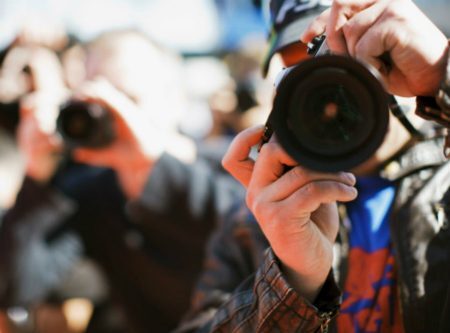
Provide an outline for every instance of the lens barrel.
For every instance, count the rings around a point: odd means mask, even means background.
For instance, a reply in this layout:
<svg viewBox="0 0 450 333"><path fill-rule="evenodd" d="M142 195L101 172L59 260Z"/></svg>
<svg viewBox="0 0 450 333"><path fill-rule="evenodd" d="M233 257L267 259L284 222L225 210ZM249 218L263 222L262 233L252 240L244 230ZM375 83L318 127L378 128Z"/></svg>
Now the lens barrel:
<svg viewBox="0 0 450 333"><path fill-rule="evenodd" d="M373 155L383 141L387 130L389 117L387 93L375 73L356 60L349 57L334 55L322 55L304 61L288 70L278 85L272 111L267 123L275 133L280 144L295 160L304 166L316 170L330 172L349 170L363 162Z"/></svg>
<svg viewBox="0 0 450 333"><path fill-rule="evenodd" d="M63 138L64 142L70 147L102 148L110 144L115 139L114 123L110 112L104 107L98 103L75 101L70 101L61 106L57 122L57 129Z"/></svg>

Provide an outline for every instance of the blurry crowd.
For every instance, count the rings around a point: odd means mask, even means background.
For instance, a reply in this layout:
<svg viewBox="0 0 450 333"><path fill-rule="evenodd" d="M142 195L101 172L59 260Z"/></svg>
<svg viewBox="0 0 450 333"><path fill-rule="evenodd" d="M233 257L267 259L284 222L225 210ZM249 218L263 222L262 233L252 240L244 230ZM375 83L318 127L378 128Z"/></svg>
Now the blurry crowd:
<svg viewBox="0 0 450 333"><path fill-rule="evenodd" d="M262 122L268 113L272 87L262 80L259 65L266 41L259 40L210 53L187 55L162 45L137 28L107 29L87 41L42 19L38 25L24 22L11 42L2 49L0 60L0 210L1 214L0 253L0 332L148 332L165 332L173 328L187 309L193 285L201 266L205 243L210 231L221 221L225 212L243 196L242 187L221 169L221 158L236 133L252 124Z"/></svg>

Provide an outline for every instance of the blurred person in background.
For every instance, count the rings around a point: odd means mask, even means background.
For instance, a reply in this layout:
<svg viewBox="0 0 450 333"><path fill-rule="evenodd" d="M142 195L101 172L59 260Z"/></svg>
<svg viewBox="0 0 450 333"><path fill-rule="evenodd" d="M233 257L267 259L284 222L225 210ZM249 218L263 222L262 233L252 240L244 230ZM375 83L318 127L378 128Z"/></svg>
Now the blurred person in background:
<svg viewBox="0 0 450 333"><path fill-rule="evenodd" d="M0 53L0 128L2 156L0 163L0 171L2 175L2 191L0 201L0 209L9 208L13 203L18 189L17 184L23 176L23 160L17 149L15 137L17 127L19 120L19 102L21 98L35 90L35 83L30 72L33 62L39 61L35 55L39 53L59 53L76 41L73 36L68 36L62 26L45 22L37 17L33 20L23 22L18 29L16 37L8 43Z"/></svg>
<svg viewBox="0 0 450 333"><path fill-rule="evenodd" d="M28 65L33 58L34 49L39 48L43 48L58 54L62 52L76 42L76 40L73 35L68 35L65 28L60 24L47 21L42 17L35 15L28 20L22 22L18 28L15 37L0 52L0 126L4 128L9 132L14 133L18 122L19 114L18 106L20 97L34 90L32 76L31 78Z"/></svg>
<svg viewBox="0 0 450 333"><path fill-rule="evenodd" d="M216 93L210 99L210 105L213 113L217 119L218 126L209 134L212 136L220 134L232 137L244 129L261 122L268 117L271 105L271 94L272 85L262 77L260 69L260 63L266 47L258 40L254 41L249 41L237 49L229 52L223 57L224 63L229 70L232 83Z"/></svg>
<svg viewBox="0 0 450 333"><path fill-rule="evenodd" d="M165 332L176 326L180 316L187 308L192 285L200 268L205 240L210 231L233 204L235 196L240 196L241 187L228 177L216 176L191 140L177 132L177 123L185 105L177 57L153 43L143 34L133 31L112 31L68 53L63 70L54 57L43 51L35 54L36 66L29 64L36 90L21 100L18 143L25 156L26 177L15 204L4 216L0 232L1 306L36 304L54 294L81 256L92 258L102 269L112 298L125 318L122 327L110 317L109 325L104 325L102 309L96 310L87 331ZM62 104L70 100L90 104L96 103L107 109L114 125L114 141L99 149L68 146L56 132L56 121ZM100 302L104 296L97 290L86 297ZM66 83L75 93L68 93L61 71L66 73ZM83 290L76 289L65 292L77 297ZM82 288L89 291L89 279Z"/></svg>
<svg viewBox="0 0 450 333"><path fill-rule="evenodd" d="M200 114L199 123L194 124L194 128L185 122L182 123L182 130L196 138L204 154L213 164L218 163L218 169L222 169L220 162L222 157L234 136L243 129L261 122L266 119L271 107L271 84L262 78L259 62L262 57L262 44L258 41L252 41L235 49L226 51L222 55L215 57L210 57L189 58L185 60L187 73L186 80L189 86L189 93L194 103L194 107L198 108L202 107L204 112L196 111ZM195 125L201 125L203 120L203 126L201 131L195 129Z"/></svg>

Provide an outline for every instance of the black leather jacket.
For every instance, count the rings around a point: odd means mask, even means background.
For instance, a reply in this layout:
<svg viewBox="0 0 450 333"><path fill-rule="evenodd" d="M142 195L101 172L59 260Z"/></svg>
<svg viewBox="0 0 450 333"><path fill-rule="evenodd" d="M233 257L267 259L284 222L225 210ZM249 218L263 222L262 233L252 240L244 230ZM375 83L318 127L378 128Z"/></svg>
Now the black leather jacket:
<svg viewBox="0 0 450 333"><path fill-rule="evenodd" d="M268 247L268 243L251 214L245 208L240 210L214 235L209 244L209 255L193 301L192 310L176 332L334 332L336 328L332 319L338 312L340 292L337 285L343 285L346 273L348 242L347 231L343 222L336 246L336 264L315 303L311 304L295 292L284 277L276 258ZM406 333L450 332L450 231L448 226L449 208L450 162L443 162L442 142L428 141L416 145L384 167L380 174L397 183L398 188L391 218L392 241L395 248L402 313Z"/></svg>

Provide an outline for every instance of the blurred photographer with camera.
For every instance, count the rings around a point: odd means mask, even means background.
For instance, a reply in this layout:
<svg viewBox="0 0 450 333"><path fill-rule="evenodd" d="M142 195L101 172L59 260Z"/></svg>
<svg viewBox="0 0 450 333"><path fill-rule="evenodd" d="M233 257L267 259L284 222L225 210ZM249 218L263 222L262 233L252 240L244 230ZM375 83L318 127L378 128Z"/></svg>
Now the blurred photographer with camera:
<svg viewBox="0 0 450 333"><path fill-rule="evenodd" d="M376 115L366 111L372 105L358 105L361 91L370 97L372 91L347 89L346 83L354 79L344 67L341 72L325 67L306 72L312 79L303 81L299 70L316 63L327 64L339 56L348 55L361 60L381 80L390 94L436 98L433 114L442 124L446 118L445 95L448 91L448 42L444 34L409 0L380 1L336 0L325 9L322 1L271 0L269 10L271 15L270 56L276 61L275 53L279 54L288 68L278 80L273 110L266 126L247 129L236 137L223 160L224 167L247 188L246 206L238 211L210 240L206 263L190 312L177 332L446 332L450 329L449 311L450 297L450 233L448 228L450 167L442 151L444 140L442 130L432 122L426 123L397 103L383 101L388 124L379 144L370 156L366 156L367 132ZM324 32L332 54L306 60L306 43ZM249 156L254 146L262 142L257 160ZM362 150L346 150L355 146L355 141L363 143ZM319 90L335 90L322 94L309 88L308 82ZM311 80L333 72L321 82ZM335 75L342 77L343 83L334 83ZM275 135L267 135L268 129L274 130ZM334 163L343 155L343 163ZM309 163L307 169L300 161ZM418 97L418 110L422 102Z"/></svg>
<svg viewBox="0 0 450 333"><path fill-rule="evenodd" d="M121 316L108 316L104 306L95 312L87 332L148 332L166 332L175 326L188 305L191 290L201 265L206 237L242 190L241 186L228 176L217 175L208 163L203 161L193 141L177 132L177 124L185 105L180 76L179 59L169 51L155 44L139 31L123 30L107 32L78 48L69 50L62 69L57 60L52 58L53 70L32 68L35 79L45 82L22 102L18 141L26 158L27 174L15 205L3 218L0 235L1 306L31 306L57 294L89 297L96 306L112 299L113 309L118 308ZM80 281L83 287L64 293L60 287L82 255L93 259L103 271L111 298L105 300L99 289L92 288L93 281ZM66 72L65 81L73 93L69 93L60 74Z"/></svg>

